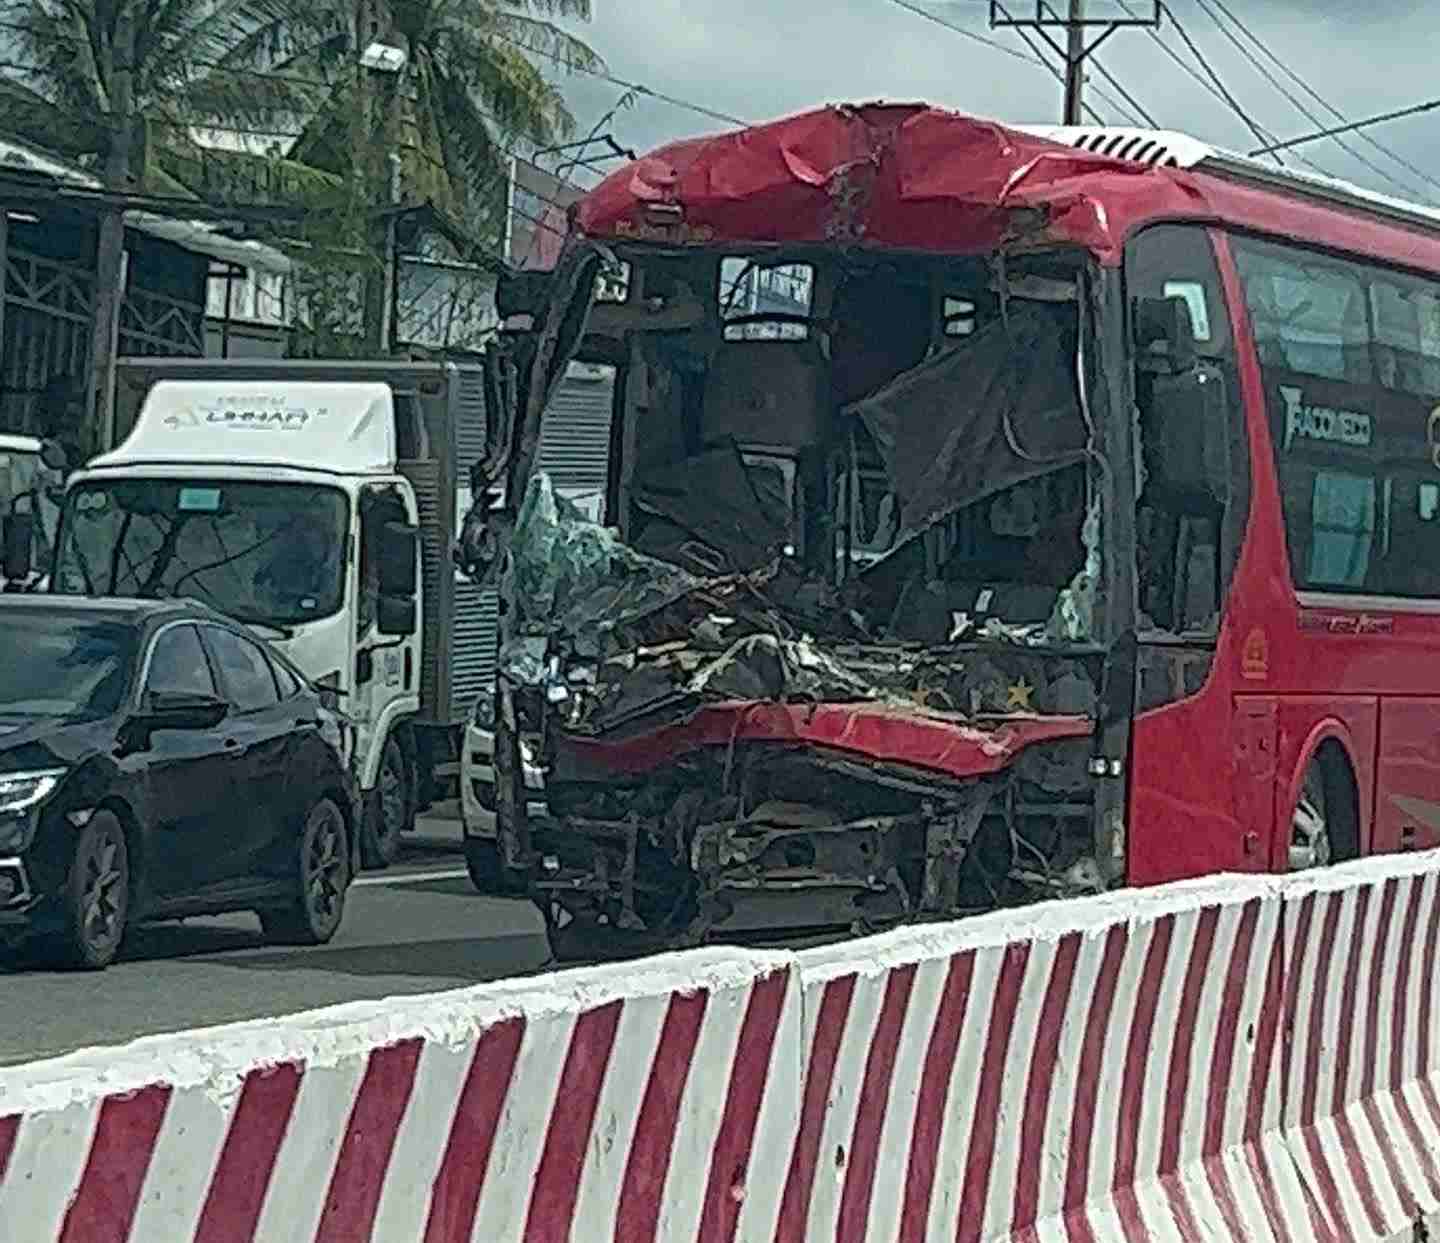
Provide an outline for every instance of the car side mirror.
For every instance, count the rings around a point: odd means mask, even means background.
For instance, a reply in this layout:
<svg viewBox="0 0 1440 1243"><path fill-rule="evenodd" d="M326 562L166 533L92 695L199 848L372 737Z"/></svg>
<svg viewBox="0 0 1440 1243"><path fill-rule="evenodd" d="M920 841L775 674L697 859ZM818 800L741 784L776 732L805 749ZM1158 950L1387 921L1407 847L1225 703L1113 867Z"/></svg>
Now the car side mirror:
<svg viewBox="0 0 1440 1243"><path fill-rule="evenodd" d="M0 560L0 565L5 579L12 583L22 582L28 578L33 568L33 545L35 529L35 515L30 512L11 513L3 521L3 556Z"/></svg>
<svg viewBox="0 0 1440 1243"><path fill-rule="evenodd" d="M69 471L71 465L67 451L60 443L54 440L48 439L42 442L40 454L42 463L50 470L64 473Z"/></svg>
<svg viewBox="0 0 1440 1243"><path fill-rule="evenodd" d="M206 695L159 692L148 695L136 721L147 733L160 730L199 731L216 727L229 715L229 706L224 700Z"/></svg>
<svg viewBox="0 0 1440 1243"><path fill-rule="evenodd" d="M1198 355L1196 337L1189 305L1183 297L1135 299L1133 311L1133 327L1137 367L1142 371L1158 375L1183 375L1195 367Z"/></svg>
<svg viewBox="0 0 1440 1243"><path fill-rule="evenodd" d="M418 628L417 606L414 594L406 595L380 595L377 604L377 630L381 635L407 637L415 634Z"/></svg>
<svg viewBox="0 0 1440 1243"><path fill-rule="evenodd" d="M381 526L378 535L377 561L380 597L415 597L418 563L419 528L401 522L387 522Z"/></svg>

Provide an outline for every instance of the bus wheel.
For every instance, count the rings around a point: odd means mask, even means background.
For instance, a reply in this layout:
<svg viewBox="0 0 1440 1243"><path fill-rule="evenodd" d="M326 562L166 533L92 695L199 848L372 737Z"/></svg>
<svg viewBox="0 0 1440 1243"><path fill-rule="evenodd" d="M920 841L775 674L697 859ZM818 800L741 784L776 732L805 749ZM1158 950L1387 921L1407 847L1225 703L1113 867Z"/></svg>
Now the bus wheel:
<svg viewBox="0 0 1440 1243"><path fill-rule="evenodd" d="M1292 815L1292 831L1289 852L1289 867L1293 872L1322 866L1356 857L1358 853L1358 810L1355 784L1347 759L1334 743L1326 743L1309 762L1298 800Z"/></svg>

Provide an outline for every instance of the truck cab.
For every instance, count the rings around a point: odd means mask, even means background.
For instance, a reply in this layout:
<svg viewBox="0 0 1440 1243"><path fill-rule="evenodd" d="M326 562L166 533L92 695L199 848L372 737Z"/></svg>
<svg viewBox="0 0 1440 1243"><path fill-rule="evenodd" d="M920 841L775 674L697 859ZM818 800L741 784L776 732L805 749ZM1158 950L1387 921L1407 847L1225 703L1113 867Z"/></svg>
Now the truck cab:
<svg viewBox="0 0 1440 1243"><path fill-rule="evenodd" d="M121 422L134 422L125 441L71 478L59 526L51 588L60 593L196 598L242 622L283 651L320 687L331 691L357 728L355 760L366 809L361 851L368 867L390 864L422 803L434 790L436 770L452 758L458 720L451 678L454 575L437 571L455 531L454 442L458 369L434 364L242 364L143 361L122 377Z"/></svg>

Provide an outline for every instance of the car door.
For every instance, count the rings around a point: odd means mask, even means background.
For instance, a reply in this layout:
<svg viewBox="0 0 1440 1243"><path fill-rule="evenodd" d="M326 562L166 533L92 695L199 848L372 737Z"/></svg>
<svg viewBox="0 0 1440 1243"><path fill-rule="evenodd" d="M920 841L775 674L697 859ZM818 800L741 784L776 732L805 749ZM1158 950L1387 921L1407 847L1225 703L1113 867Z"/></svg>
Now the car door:
<svg viewBox="0 0 1440 1243"><path fill-rule="evenodd" d="M229 628L211 623L202 628L203 638L215 664L222 691L232 710L227 725L227 744L233 753L232 774L237 815L225 848L227 881L240 881L274 877L279 842L292 836L289 824L291 742L294 729L294 707L282 701L271 662L259 643Z"/></svg>
<svg viewBox="0 0 1440 1243"><path fill-rule="evenodd" d="M224 858L215 845L229 836L237 805L232 787L233 750L229 745L229 721L223 721L216 727L203 730L158 729L152 732L144 749L130 759L144 766L145 818L150 831L148 876L151 897L163 901L191 896L221 879ZM154 694L220 695L210 663L194 623L174 623L161 628L151 641L144 666L141 707Z"/></svg>

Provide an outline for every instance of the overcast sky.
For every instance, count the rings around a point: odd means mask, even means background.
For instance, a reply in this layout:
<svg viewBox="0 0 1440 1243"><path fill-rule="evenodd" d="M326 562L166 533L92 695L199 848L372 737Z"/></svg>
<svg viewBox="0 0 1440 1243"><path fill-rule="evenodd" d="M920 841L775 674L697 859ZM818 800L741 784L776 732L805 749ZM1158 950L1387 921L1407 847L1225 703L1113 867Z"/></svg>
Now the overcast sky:
<svg viewBox="0 0 1440 1243"><path fill-rule="evenodd" d="M896 0L593 0L594 20L575 29L602 55L613 75L736 117L758 121L833 101L917 100L1019 123L1059 120L1060 88L1052 75L1032 61L1015 32L988 30L988 0L913 0L919 8L1026 57L1007 55L905 10ZM1434 65L1440 18L1424 0L1222 0L1264 47L1349 120L1440 96ZM1098 60L1164 128L1183 130L1237 151L1259 145L1242 120L1183 70L1146 30L1116 32ZM1170 0L1180 23L1229 90L1258 125L1285 138L1316 129L1235 47L1240 43L1327 125L1336 119L1227 22L1233 41L1216 28L1217 0ZM1301 150L1325 171L1392 193L1440 202L1440 186L1428 184L1353 134L1347 142L1401 187L1327 140ZM676 138L727 128L723 123L657 100L645 99L619 112L608 127L622 143L642 151ZM1440 183L1440 110L1373 129L1373 136ZM615 105L623 89L590 77L559 78L584 133ZM1122 102L1112 84L1096 78L1087 99L1109 123L1129 124L1105 97ZM1197 76L1205 75L1168 18L1159 37ZM1088 0L1094 15L1121 13L1120 0ZM1008 0L1010 12L1034 8L1027 0ZM1145 0L1125 0L1137 12Z"/></svg>

